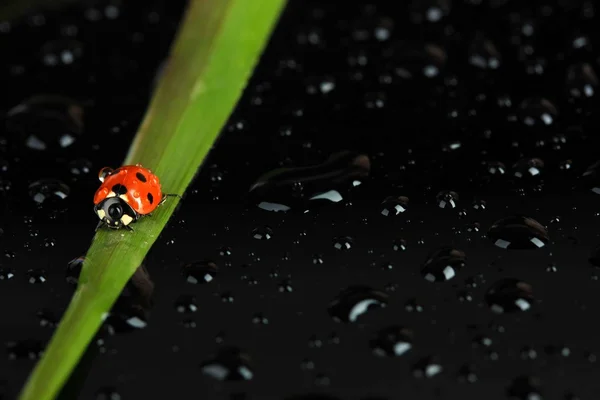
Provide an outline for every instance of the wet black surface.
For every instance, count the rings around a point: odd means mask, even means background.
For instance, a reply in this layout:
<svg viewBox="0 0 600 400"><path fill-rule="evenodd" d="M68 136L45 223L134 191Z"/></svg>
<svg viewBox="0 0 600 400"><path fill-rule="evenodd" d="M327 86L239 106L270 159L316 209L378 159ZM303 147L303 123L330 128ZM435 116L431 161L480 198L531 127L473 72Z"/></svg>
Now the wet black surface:
<svg viewBox="0 0 600 400"><path fill-rule="evenodd" d="M524 2L421 0L399 8L392 4L324 6L316 2L291 1L242 101L181 206L146 260L147 275L137 274L90 349L62 398L295 399L439 398L444 399L594 399L600 392L598 373L600 290L598 266L599 180L597 75L600 38L596 5L587 1L538 2L529 8ZM119 164L138 125L182 10L182 2L150 1L140 5L104 1L71 8L59 14L32 14L19 23L0 23L0 109L0 178L1 230L0 293L4 357L0 357L0 394L14 398L68 303L78 262L68 263L85 253L96 224L91 205L99 168Z"/></svg>

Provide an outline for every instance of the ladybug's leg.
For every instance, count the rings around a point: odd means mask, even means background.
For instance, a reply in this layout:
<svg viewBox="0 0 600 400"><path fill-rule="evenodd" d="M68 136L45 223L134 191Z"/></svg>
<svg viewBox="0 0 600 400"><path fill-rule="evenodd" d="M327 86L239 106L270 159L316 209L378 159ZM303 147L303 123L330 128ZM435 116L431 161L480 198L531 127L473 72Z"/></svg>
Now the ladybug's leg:
<svg viewBox="0 0 600 400"><path fill-rule="evenodd" d="M132 232L135 230L130 226L128 225L123 226L128 230Z"/></svg>
<svg viewBox="0 0 600 400"><path fill-rule="evenodd" d="M164 194L159 204L160 205L164 204L167 198L170 197L177 197L181 200L182 200L182 196L178 194L170 193L168 194Z"/></svg>
<svg viewBox="0 0 600 400"><path fill-rule="evenodd" d="M95 229L95 232L99 230L102 226L104 224L103 221L99 221Z"/></svg>

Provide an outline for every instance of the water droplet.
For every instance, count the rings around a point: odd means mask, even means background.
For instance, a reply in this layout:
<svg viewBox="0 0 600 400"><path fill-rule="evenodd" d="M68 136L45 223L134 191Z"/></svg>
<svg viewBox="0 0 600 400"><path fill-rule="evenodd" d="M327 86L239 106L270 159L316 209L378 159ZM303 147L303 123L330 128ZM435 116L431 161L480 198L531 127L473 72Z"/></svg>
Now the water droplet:
<svg viewBox="0 0 600 400"><path fill-rule="evenodd" d="M541 382L539 378L532 376L519 376L513 380L507 389L507 395L512 398L515 398L521 400L541 400L543 399L541 391Z"/></svg>
<svg viewBox="0 0 600 400"><path fill-rule="evenodd" d="M0 281L4 281L9 280L14 278L14 271L10 268L2 267L4 268L0 268Z"/></svg>
<svg viewBox="0 0 600 400"><path fill-rule="evenodd" d="M145 328L148 322L154 289L154 285L144 265L140 265L126 285L124 289L108 314L104 324L110 334L129 332Z"/></svg>
<svg viewBox="0 0 600 400"><path fill-rule="evenodd" d="M24 339L26 340L10 341L6 343L6 350L9 360L27 359L32 360L36 360L40 358L43 352L45 347L41 341L37 340L29 339Z"/></svg>
<svg viewBox="0 0 600 400"><path fill-rule="evenodd" d="M57 325L58 321L58 320L54 313L49 310L44 309L38 312L37 315L38 320L41 327L46 327L53 328Z"/></svg>
<svg viewBox="0 0 600 400"><path fill-rule="evenodd" d="M74 160L69 163L69 169L71 173L75 176L79 176L86 175L90 173L92 169L92 163L88 160L84 158L79 158Z"/></svg>
<svg viewBox="0 0 600 400"><path fill-rule="evenodd" d="M547 126L551 125L555 122L558 115L558 110L550 101L544 98L530 98L525 100L520 104L521 119L524 124L528 126Z"/></svg>
<svg viewBox="0 0 600 400"><path fill-rule="evenodd" d="M298 208L303 211L317 200L323 200L327 203L339 203L352 188L360 184L361 180L369 175L370 167L369 158L365 155L349 152L341 152L333 155L322 164L308 167L282 168L264 174L250 187L250 193L258 207L268 211L287 211L293 208Z"/></svg>
<svg viewBox="0 0 600 400"><path fill-rule="evenodd" d="M478 378L475 372L475 369L473 365L471 365L465 364L460 367L458 373L458 378L459 382L468 383L473 383L477 382Z"/></svg>
<svg viewBox="0 0 600 400"><path fill-rule="evenodd" d="M25 145L30 149L42 151L47 150L51 151L70 147L83 132L83 109L80 104L73 100L58 96L34 96L13 108L7 113L6 126L8 132L22 137Z"/></svg>
<svg viewBox="0 0 600 400"><path fill-rule="evenodd" d="M398 239L394 240L393 245L393 250L396 251L406 251L407 249L407 242L403 239L399 238L401 239Z"/></svg>
<svg viewBox="0 0 600 400"><path fill-rule="evenodd" d="M352 249L353 244L353 240L351 237L347 236L342 236L334 238L333 243L335 249L339 250L343 250L343 251Z"/></svg>
<svg viewBox="0 0 600 400"><path fill-rule="evenodd" d="M401 196L399 197L388 197L382 202L381 209L381 215L387 217L396 216L403 213L407 210L409 200L408 197Z"/></svg>
<svg viewBox="0 0 600 400"><path fill-rule="evenodd" d="M536 221L531 218L517 215L504 218L495 222L489 230L487 234L488 238L493 241L496 246L505 249L538 249L543 247L550 241L546 228Z"/></svg>
<svg viewBox="0 0 600 400"><path fill-rule="evenodd" d="M427 44L418 41L416 42L403 42L391 55L391 61L395 67L394 71L396 76L403 79L412 79L417 77L432 78L438 77L445 66L447 58L447 54L443 48L437 45L429 43Z"/></svg>
<svg viewBox="0 0 600 400"><path fill-rule="evenodd" d="M176 300L175 305L175 309L180 313L195 313L198 309L195 298L190 295L182 295Z"/></svg>
<svg viewBox="0 0 600 400"><path fill-rule="evenodd" d="M214 379L221 381L234 381L251 380L254 374L250 365L250 357L238 348L232 347L229 347L220 349L215 357L201 364L202 373Z"/></svg>
<svg viewBox="0 0 600 400"><path fill-rule="evenodd" d="M120 394L118 392L116 388L106 386L108 387L103 387L99 389L96 393L96 400L121 400L122 398Z"/></svg>
<svg viewBox="0 0 600 400"><path fill-rule="evenodd" d="M356 322L359 316L374 308L378 308L387 306L389 296L385 293L365 286L352 286L342 291L329 305L328 310L331 317L338 322Z"/></svg>
<svg viewBox="0 0 600 400"><path fill-rule="evenodd" d="M438 361L436 357L431 356L427 356L422 358L415 363L412 367L413 376L420 378L431 378L437 375L443 371L443 367Z"/></svg>
<svg viewBox="0 0 600 400"><path fill-rule="evenodd" d="M74 259L70 261L67 265L66 274L66 282L72 285L77 285L79 278L83 265L85 259L83 256Z"/></svg>
<svg viewBox="0 0 600 400"><path fill-rule="evenodd" d="M435 23L440 21L450 13L451 7L451 0L412 0L410 4L410 16L412 21L417 24L425 22Z"/></svg>
<svg viewBox="0 0 600 400"><path fill-rule="evenodd" d="M390 326L377 332L376 336L371 340L370 345L373 351L373 353L379 356L388 356L392 357L397 356L402 356L413 347L413 331L407 328L399 326Z"/></svg>
<svg viewBox="0 0 600 400"><path fill-rule="evenodd" d="M46 282L47 281L46 272L42 269L29 269L27 272L28 278L28 282L31 284L42 284Z"/></svg>
<svg viewBox="0 0 600 400"><path fill-rule="evenodd" d="M463 251L455 249L449 247L445 247L437 250L430 255L421 270L422 277L431 282L445 282L455 277L458 271L459 271L465 266L466 260L466 256Z"/></svg>
<svg viewBox="0 0 600 400"><path fill-rule="evenodd" d="M204 261L199 261L188 264L183 267L182 272L187 282L193 284L200 284L209 283L213 281L216 276L218 272L218 268L216 264L211 261L206 260Z"/></svg>
<svg viewBox="0 0 600 400"><path fill-rule="evenodd" d="M586 189L590 190L596 194L600 194L600 161L599 161L589 166L583 174L581 178L582 183Z"/></svg>
<svg viewBox="0 0 600 400"><path fill-rule="evenodd" d="M541 159L537 158L529 158L527 159L523 159L518 162L513 166L514 172L514 176L518 178L526 178L539 177L544 167L544 163Z"/></svg>
<svg viewBox="0 0 600 400"><path fill-rule="evenodd" d="M517 279L511 278L504 278L494 283L487 291L485 295L485 300L491 310L498 314L503 313L521 312L529 310L532 306L534 300L531 285Z"/></svg>
<svg viewBox="0 0 600 400"><path fill-rule="evenodd" d="M486 38L480 33L478 33L471 44L469 52L469 63L474 66L481 69L489 69L494 70L499 68L501 63L501 56L493 42Z"/></svg>
<svg viewBox="0 0 600 400"><path fill-rule="evenodd" d="M48 42L42 46L41 51L42 61L44 65L51 67L69 65L73 64L83 57L83 44L77 40L73 39L59 39L57 40L53 40Z"/></svg>
<svg viewBox="0 0 600 400"><path fill-rule="evenodd" d="M254 239L261 240L269 240L272 238L273 232L271 228L267 226L263 226L255 229L252 232L252 236Z"/></svg>
<svg viewBox="0 0 600 400"><path fill-rule="evenodd" d="M567 71L566 84L568 93L573 99L594 97L598 84L598 78L592 66L587 63L582 63L570 66Z"/></svg>
<svg viewBox="0 0 600 400"><path fill-rule="evenodd" d="M29 185L29 194L33 201L40 205L49 202L59 202L67 198L70 193L70 189L67 185L60 181L55 179L41 179Z"/></svg>
<svg viewBox="0 0 600 400"><path fill-rule="evenodd" d="M446 190L438 193L436 197L437 204L441 208L450 208L452 209L457 207L457 202L459 197L457 193L453 191Z"/></svg>

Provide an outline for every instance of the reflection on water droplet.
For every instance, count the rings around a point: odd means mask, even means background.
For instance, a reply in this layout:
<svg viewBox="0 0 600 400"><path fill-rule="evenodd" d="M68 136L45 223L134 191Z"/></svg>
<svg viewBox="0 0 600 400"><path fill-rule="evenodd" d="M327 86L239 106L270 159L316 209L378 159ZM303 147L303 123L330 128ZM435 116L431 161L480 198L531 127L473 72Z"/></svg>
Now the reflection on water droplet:
<svg viewBox="0 0 600 400"><path fill-rule="evenodd" d="M291 209L298 208L303 211L317 201L325 200L330 203L339 203L350 190L357 185L355 183L368 176L370 169L370 162L368 156L351 152L341 152L333 155L322 164L308 167L280 168L262 175L250 188L250 193L253 200L261 209L268 211L287 211Z"/></svg>
<svg viewBox="0 0 600 400"><path fill-rule="evenodd" d="M421 274L427 281L434 282L445 282L455 277L458 271L459 271L465 266L466 256L463 251L447 247L434 251L428 258L421 270Z"/></svg>
<svg viewBox="0 0 600 400"><path fill-rule="evenodd" d="M71 173L76 176L86 175L90 173L92 169L92 163L88 160L84 158L79 158L74 160L69 163L69 169Z"/></svg>
<svg viewBox="0 0 600 400"><path fill-rule="evenodd" d="M399 78L406 79L412 79L417 77L434 78L440 75L446 63L447 57L446 51L441 47L432 43L424 44L418 40L414 42L402 42L396 47L391 49L391 62L394 66L394 72Z"/></svg>
<svg viewBox="0 0 600 400"><path fill-rule="evenodd" d="M47 280L46 274L45 270L41 269L29 269L27 272L28 278L28 282L31 284L42 284L46 282Z"/></svg>
<svg viewBox="0 0 600 400"><path fill-rule="evenodd" d="M410 16L413 23L420 24L426 22L435 23L440 21L450 13L451 7L451 0L412 0L410 4Z"/></svg>
<svg viewBox="0 0 600 400"><path fill-rule="evenodd" d="M40 205L50 201L60 201L66 199L70 193L70 189L64 182L54 179L44 179L31 183L29 186L29 194L33 201Z"/></svg>
<svg viewBox="0 0 600 400"><path fill-rule="evenodd" d="M374 308L386 307L389 297L386 293L364 286L352 286L341 292L329 305L328 310L331 317L338 322L356 322L359 316Z"/></svg>
<svg viewBox="0 0 600 400"><path fill-rule="evenodd" d="M546 228L536 221L531 218L516 215L504 218L495 222L488 231L487 236L498 247L505 249L538 249L543 247L550 241Z"/></svg>
<svg viewBox="0 0 600 400"><path fill-rule="evenodd" d="M386 198L382 203L381 208L381 215L388 217L396 216L406 211L408 206L409 198L404 196L396 197L391 196Z"/></svg>
<svg viewBox="0 0 600 400"><path fill-rule="evenodd" d="M48 150L50 151L70 147L83 132L83 109L81 105L72 99L58 96L44 96L31 97L8 111L6 121L6 129L11 134L21 137L25 145L31 149L41 151Z"/></svg>
<svg viewBox="0 0 600 400"><path fill-rule="evenodd" d="M234 381L251 380L254 375L250 365L250 357L244 352L238 348L234 347L227 347L219 350L215 357L201 364L201 369L203 374L220 381Z"/></svg>
<svg viewBox="0 0 600 400"><path fill-rule="evenodd" d="M534 302L531 285L517 279L511 278L504 278L494 283L487 291L485 295L485 300L492 311L499 314L504 313L521 312L529 310L532 306Z"/></svg>
<svg viewBox="0 0 600 400"><path fill-rule="evenodd" d="M513 399L526 400L541 400L543 399L541 391L541 383L540 379L534 376L519 376L513 380L507 389L507 395Z"/></svg>
<svg viewBox="0 0 600 400"><path fill-rule="evenodd" d="M407 328L399 326L391 326L386 328L379 330L374 338L370 341L370 345L375 355L395 357L403 355L413 347L413 331Z"/></svg>

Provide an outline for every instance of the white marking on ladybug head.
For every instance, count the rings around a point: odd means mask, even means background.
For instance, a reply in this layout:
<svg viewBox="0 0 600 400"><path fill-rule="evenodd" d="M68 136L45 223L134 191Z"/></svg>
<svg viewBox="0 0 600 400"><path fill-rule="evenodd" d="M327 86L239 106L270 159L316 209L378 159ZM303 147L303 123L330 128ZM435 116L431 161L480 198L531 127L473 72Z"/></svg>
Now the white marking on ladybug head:
<svg viewBox="0 0 600 400"><path fill-rule="evenodd" d="M115 197L116 195L116 193L112 191L110 192L106 195L106 198Z"/></svg>
<svg viewBox="0 0 600 400"><path fill-rule="evenodd" d="M120 198L126 202L128 203L129 201L127 196L125 195L120 195L119 198Z"/></svg>
<svg viewBox="0 0 600 400"><path fill-rule="evenodd" d="M104 219L106 216L105 211L102 209L98 209L96 212L98 216L100 219Z"/></svg>
<svg viewBox="0 0 600 400"><path fill-rule="evenodd" d="M121 217L121 221L124 226L129 225L133 220L134 219L130 216L126 214L125 214Z"/></svg>

